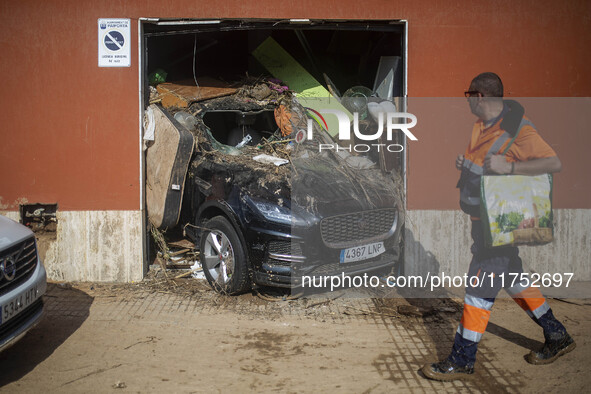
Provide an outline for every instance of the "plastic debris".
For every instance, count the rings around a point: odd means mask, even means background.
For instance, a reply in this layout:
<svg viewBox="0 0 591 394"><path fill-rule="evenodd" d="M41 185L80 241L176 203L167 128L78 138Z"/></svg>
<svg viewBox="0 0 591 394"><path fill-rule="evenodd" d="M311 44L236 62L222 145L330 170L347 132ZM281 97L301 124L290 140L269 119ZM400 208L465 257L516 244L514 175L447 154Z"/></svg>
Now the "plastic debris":
<svg viewBox="0 0 591 394"><path fill-rule="evenodd" d="M371 102L367 104L368 111L371 117L376 123L380 124L380 113L383 114L382 117L381 122L383 125L386 120L387 122L387 113L396 113L396 106L390 101L383 101L379 103L375 102Z"/></svg>
<svg viewBox="0 0 591 394"><path fill-rule="evenodd" d="M166 80L168 73L164 70L160 68L159 68L154 71L154 72L150 73L148 77L150 86L151 85L155 85L166 82Z"/></svg>
<svg viewBox="0 0 591 394"><path fill-rule="evenodd" d="M154 116L154 112L152 107L148 107L145 111L144 118L144 140L150 141L154 141L155 123Z"/></svg>
<svg viewBox="0 0 591 394"><path fill-rule="evenodd" d="M343 106L353 113L357 112L359 115L359 119L363 120L367 117L368 103L368 98L372 96L373 92L372 90L366 87L362 86L356 86L349 89L344 93L342 97L341 102Z"/></svg>
<svg viewBox="0 0 591 394"><path fill-rule="evenodd" d="M253 160L263 163L269 164L273 164L276 166L280 166L289 163L289 160L277 157L264 154L263 154L253 157Z"/></svg>
<svg viewBox="0 0 591 394"><path fill-rule="evenodd" d="M201 263L198 261L197 260L193 266L191 266L191 274L192 278L197 279L206 279L203 271Z"/></svg>
<svg viewBox="0 0 591 394"><path fill-rule="evenodd" d="M174 116L175 119L189 130L193 130L196 127L197 123L197 119L192 115L184 111L178 111Z"/></svg>
<svg viewBox="0 0 591 394"><path fill-rule="evenodd" d="M243 147L247 144L252 140L252 138L250 134L247 134L240 143L239 143L235 146L238 150L239 149Z"/></svg>

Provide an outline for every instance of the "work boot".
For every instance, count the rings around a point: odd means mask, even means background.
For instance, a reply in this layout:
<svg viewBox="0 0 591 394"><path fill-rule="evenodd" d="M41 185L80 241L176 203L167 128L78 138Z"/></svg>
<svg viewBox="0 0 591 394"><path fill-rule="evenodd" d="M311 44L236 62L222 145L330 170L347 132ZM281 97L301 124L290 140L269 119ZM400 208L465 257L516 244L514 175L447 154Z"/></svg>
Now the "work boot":
<svg viewBox="0 0 591 394"><path fill-rule="evenodd" d="M471 378L474 372L474 368L471 366L459 366L447 359L446 359L437 363L426 364L421 370L427 378L440 381L450 381Z"/></svg>
<svg viewBox="0 0 591 394"><path fill-rule="evenodd" d="M554 361L559 357L575 349L576 344L567 332L566 332L562 338L554 340L550 339L546 339L544 346L540 351L531 351L526 357L526 362L536 365L540 365L552 363Z"/></svg>

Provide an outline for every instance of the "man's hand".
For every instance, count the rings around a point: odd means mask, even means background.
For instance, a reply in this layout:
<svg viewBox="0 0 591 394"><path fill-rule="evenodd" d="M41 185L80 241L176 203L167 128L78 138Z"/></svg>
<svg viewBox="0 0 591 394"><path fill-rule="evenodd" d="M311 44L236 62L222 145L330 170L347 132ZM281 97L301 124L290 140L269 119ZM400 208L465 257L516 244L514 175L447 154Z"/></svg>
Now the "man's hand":
<svg viewBox="0 0 591 394"><path fill-rule="evenodd" d="M504 155L490 155L485 158L484 165L485 173L504 174L510 174L513 166L513 175L524 175L533 176L548 173L556 173L561 171L562 165L557 156L537 159L533 159L528 161L511 163L506 161Z"/></svg>
<svg viewBox="0 0 591 394"><path fill-rule="evenodd" d="M456 159L455 165L458 170L461 170L463 165L464 160L464 156L462 155L458 155Z"/></svg>
<svg viewBox="0 0 591 394"><path fill-rule="evenodd" d="M488 155L484 161L484 165L485 173L500 174L507 174L511 173L511 163L507 162L504 155Z"/></svg>

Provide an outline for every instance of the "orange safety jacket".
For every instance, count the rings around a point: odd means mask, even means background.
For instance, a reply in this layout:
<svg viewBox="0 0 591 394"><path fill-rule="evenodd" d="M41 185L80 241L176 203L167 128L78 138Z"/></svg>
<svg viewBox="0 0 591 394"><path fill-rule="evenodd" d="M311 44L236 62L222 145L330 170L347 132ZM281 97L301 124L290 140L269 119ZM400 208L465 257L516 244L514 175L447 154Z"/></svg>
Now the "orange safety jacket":
<svg viewBox="0 0 591 394"><path fill-rule="evenodd" d="M512 138L515 138L523 126L528 125L534 127L532 123L523 117L523 107L514 101L505 101L506 105L498 120L488 128L484 129L483 122L478 122L474 125L470 143L465 153L460 177L457 186L460 190L460 208L474 218L480 218L480 184L482 175L485 175L484 162L486 156L494 154L504 154Z"/></svg>

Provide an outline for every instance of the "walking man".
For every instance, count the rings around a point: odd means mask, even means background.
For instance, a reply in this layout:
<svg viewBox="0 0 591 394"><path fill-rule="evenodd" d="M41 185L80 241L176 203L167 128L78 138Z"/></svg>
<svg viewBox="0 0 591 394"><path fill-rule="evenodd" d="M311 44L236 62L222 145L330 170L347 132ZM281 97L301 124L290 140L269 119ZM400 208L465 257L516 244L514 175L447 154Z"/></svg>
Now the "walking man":
<svg viewBox="0 0 591 394"><path fill-rule="evenodd" d="M425 365L421 370L427 378L445 381L466 378L473 374L478 344L486 328L495 299L503 284L499 279L499 275L520 274L523 270L517 247L486 248L479 210L480 178L483 174L505 174L534 175L559 172L562 165L553 149L541 138L530 121L524 115L524 108L515 101L503 100L503 85L498 75L488 72L477 76L472 80L469 90L465 92L471 111L478 119L473 128L471 138L464 155L457 156L456 168L462 172L457 186L460 190L460 205L463 211L471 216L473 244L471 250L473 256L467 277L477 276L481 280L487 277L488 287L467 287L462 318L456 333L451 353L447 358L437 363ZM528 286L524 281L505 289L522 309L543 329L545 340L543 348L526 355L527 362L534 364L548 364L575 348L575 343L562 324L558 321L538 288ZM505 156L501 154L516 134L517 136ZM492 272L493 282L488 280Z"/></svg>

